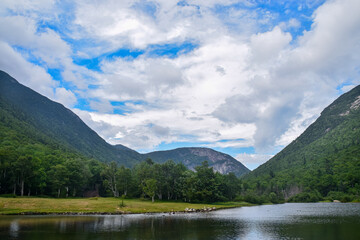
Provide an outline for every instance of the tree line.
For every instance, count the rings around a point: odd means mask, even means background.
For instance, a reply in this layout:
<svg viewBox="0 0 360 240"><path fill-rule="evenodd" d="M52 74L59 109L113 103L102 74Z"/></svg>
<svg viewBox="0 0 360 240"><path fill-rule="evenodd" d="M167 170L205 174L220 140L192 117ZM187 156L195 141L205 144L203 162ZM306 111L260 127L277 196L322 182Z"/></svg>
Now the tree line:
<svg viewBox="0 0 360 240"><path fill-rule="evenodd" d="M177 164L170 160L162 164L156 163L148 159L136 165L131 169L120 166L115 162L105 163L92 159L85 158L74 153L50 149L43 145L28 145L22 146L21 155L14 145L3 145L0 149L0 195L65 197L104 196L139 198L144 198L164 200L174 200L190 202L213 202L234 200L241 191L242 183L233 173L223 175L213 171L206 161L192 171L188 169L181 163Z"/></svg>
<svg viewBox="0 0 360 240"><path fill-rule="evenodd" d="M115 197L144 198L193 202L245 201L257 204L267 202L279 203L287 201L304 202L314 202L322 200L359 201L360 195L359 158L359 148L351 147L341 151L329 158L319 159L316 165L309 165L304 161L291 161L298 166L286 168L282 171L268 170L267 174L263 173L256 177L239 179L233 174L224 175L217 173L205 162L191 171L182 164L176 164L172 161L168 161L162 164L154 163L150 158L136 165L131 169L120 166L114 162L104 163L94 159L87 158L80 154L62 149L54 149L52 145L31 142L27 139L19 137L15 134L8 132L7 137L1 138L0 151L0 196L33 196L70 197L111 196ZM5 132L0 132L0 136Z"/></svg>

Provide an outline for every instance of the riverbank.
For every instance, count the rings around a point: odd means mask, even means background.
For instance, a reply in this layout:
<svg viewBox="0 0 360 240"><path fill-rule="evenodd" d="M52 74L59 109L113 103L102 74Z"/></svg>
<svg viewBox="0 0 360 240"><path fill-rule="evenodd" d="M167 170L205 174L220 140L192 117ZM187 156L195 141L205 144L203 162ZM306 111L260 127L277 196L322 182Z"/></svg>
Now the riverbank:
<svg viewBox="0 0 360 240"><path fill-rule="evenodd" d="M149 200L132 199L106 198L77 198L71 199L42 198L30 197L2 198L0 196L0 215L35 215L58 214L80 215L95 214L129 214L146 213L185 212L185 209L192 209L195 211L206 211L247 206L252 206L253 204L242 202L226 202L210 204L202 204L178 202L156 201L153 203Z"/></svg>

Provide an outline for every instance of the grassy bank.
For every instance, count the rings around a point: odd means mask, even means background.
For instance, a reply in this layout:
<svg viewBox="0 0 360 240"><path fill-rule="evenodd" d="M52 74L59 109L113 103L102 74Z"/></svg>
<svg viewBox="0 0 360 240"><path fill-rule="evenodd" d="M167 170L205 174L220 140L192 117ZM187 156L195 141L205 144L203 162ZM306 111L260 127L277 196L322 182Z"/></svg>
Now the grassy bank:
<svg viewBox="0 0 360 240"><path fill-rule="evenodd" d="M116 198L88 198L66 199L42 198L31 198L25 197L21 198L17 197L18 198L0 198L0 214L4 215L13 214L27 214L31 213L36 214L50 214L73 213L98 213L103 214L140 213L148 213L171 212L173 211L177 212L184 211L186 208L201 209L205 207L214 207L217 209L229 208L245 206L250 206L253 205L245 202L230 202L210 204L198 204L178 202L165 202L157 201L153 203L147 200L133 199L127 199L123 200Z"/></svg>

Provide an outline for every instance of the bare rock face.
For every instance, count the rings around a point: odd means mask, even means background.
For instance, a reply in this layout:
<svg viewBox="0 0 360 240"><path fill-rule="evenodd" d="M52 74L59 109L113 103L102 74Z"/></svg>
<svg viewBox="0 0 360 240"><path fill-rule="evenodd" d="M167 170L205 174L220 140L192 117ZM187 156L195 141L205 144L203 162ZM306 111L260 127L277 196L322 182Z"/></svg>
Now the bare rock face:
<svg viewBox="0 0 360 240"><path fill-rule="evenodd" d="M159 151L146 154L146 158L147 156L156 162L162 163L168 160L172 160L177 163L181 162L187 167L192 170L194 170L196 166L200 166L203 161L207 161L212 168L217 172L224 174L233 173L237 176L241 176L251 171L243 165L243 164L227 154L222 153L209 148L180 148L172 150L164 151Z"/></svg>
<svg viewBox="0 0 360 240"><path fill-rule="evenodd" d="M353 110L357 110L360 106L360 96L358 96L355 101L351 104L350 109Z"/></svg>

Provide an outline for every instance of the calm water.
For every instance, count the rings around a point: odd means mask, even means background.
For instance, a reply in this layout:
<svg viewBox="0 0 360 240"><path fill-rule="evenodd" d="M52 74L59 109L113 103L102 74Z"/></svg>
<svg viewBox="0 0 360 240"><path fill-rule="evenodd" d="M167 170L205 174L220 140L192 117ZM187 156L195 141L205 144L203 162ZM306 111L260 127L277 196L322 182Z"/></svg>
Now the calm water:
<svg viewBox="0 0 360 240"><path fill-rule="evenodd" d="M51 239L222 239L328 239L360 239L360 204L350 203L346 204L340 203L326 203L296 204L289 204L248 207L218 211L208 213L178 214L173 215L165 214L137 215L107 216L0 216L0 239L40 239L44 240Z"/></svg>

